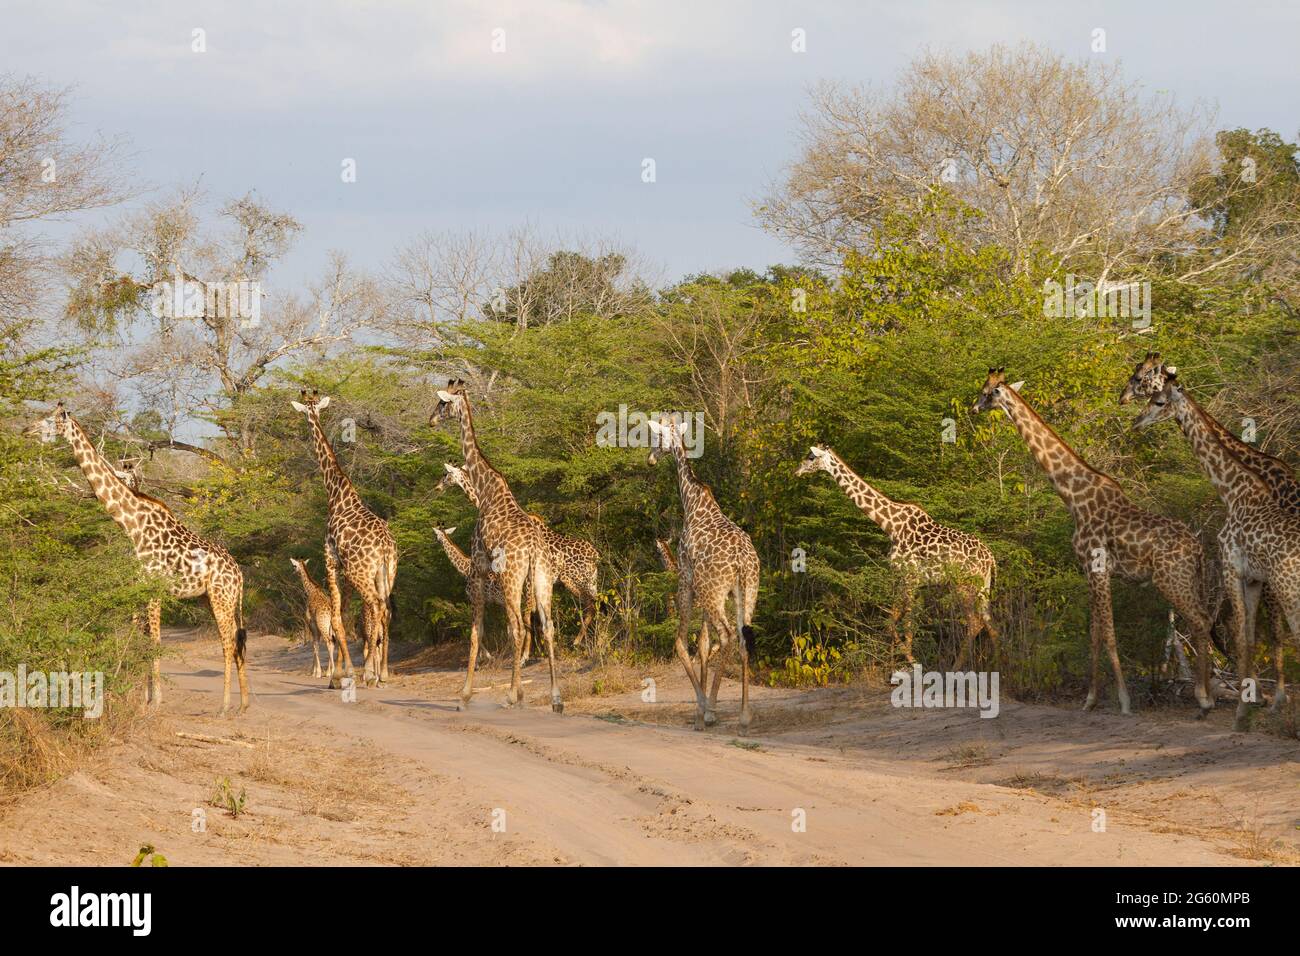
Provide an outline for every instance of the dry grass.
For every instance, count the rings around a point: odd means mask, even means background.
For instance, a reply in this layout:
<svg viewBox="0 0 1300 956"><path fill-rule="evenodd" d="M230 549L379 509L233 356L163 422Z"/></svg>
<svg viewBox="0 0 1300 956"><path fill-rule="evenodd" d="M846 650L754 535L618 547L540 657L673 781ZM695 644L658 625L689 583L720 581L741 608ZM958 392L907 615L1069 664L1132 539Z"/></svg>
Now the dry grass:
<svg viewBox="0 0 1300 956"><path fill-rule="evenodd" d="M24 792L49 785L79 767L99 745L127 737L145 717L135 703L139 698L133 694L130 702L111 696L105 703L104 713L97 719L87 720L52 711L17 708L0 708L0 807Z"/></svg>

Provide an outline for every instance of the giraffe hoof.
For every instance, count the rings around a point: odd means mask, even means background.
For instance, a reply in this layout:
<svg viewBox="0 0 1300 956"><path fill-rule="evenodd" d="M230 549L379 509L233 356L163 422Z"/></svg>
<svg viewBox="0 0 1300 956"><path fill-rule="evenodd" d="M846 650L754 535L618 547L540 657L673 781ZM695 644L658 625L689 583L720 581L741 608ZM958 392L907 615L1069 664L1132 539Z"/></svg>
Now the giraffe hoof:
<svg viewBox="0 0 1300 956"><path fill-rule="evenodd" d="M703 722L705 726L712 726L716 724L718 720L716 712L712 711L706 711L703 718Z"/></svg>
<svg viewBox="0 0 1300 956"><path fill-rule="evenodd" d="M564 710L564 705L562 700L557 699L552 701L552 709L554 713L562 714Z"/></svg>

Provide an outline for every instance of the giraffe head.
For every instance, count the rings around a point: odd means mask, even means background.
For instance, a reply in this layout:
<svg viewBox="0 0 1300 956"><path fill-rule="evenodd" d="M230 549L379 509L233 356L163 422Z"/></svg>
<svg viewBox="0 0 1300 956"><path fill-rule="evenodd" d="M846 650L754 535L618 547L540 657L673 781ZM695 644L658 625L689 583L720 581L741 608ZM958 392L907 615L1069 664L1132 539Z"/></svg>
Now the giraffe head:
<svg viewBox="0 0 1300 956"><path fill-rule="evenodd" d="M1146 427L1174 417L1175 400L1181 391L1177 378L1177 368L1170 366L1161 366L1160 378L1162 383L1160 389L1150 396L1147 405L1133 422L1132 427L1136 429Z"/></svg>
<svg viewBox="0 0 1300 956"><path fill-rule="evenodd" d="M51 414L32 423L24 430L24 434L35 437L39 437L43 442L54 442L59 436L71 441L73 433L73 422L62 401L59 401Z"/></svg>
<svg viewBox="0 0 1300 956"><path fill-rule="evenodd" d="M1119 398L1119 404L1124 405L1136 399L1151 396L1159 392L1164 386L1167 367L1162 364L1160 352L1148 351L1143 360L1136 365Z"/></svg>
<svg viewBox="0 0 1300 956"><path fill-rule="evenodd" d="M1012 383L1006 382L1005 367L989 368L987 378L980 395L973 407L974 412L984 412L997 408L1007 411L1011 398L1011 392L1018 392L1023 385L1023 381Z"/></svg>
<svg viewBox="0 0 1300 956"><path fill-rule="evenodd" d="M820 470L830 471L831 465L831 458L829 449L820 445L810 446L809 455L803 459L796 470L796 476L806 476Z"/></svg>
<svg viewBox="0 0 1300 956"><path fill-rule="evenodd" d="M652 420L646 421L651 433L651 450L648 457L649 465L655 465L664 451L669 451L681 442L680 436L675 421L669 416L665 415L657 422Z"/></svg>
<svg viewBox="0 0 1300 956"><path fill-rule="evenodd" d="M445 388L436 391L438 402L429 418L429 425L434 428L451 417L459 420L466 406L467 386L463 379L449 380Z"/></svg>
<svg viewBox="0 0 1300 956"><path fill-rule="evenodd" d="M450 462L445 462L444 467L447 473L435 488L440 492L453 484L461 488L475 507L479 507L478 497L464 469Z"/></svg>
<svg viewBox="0 0 1300 956"><path fill-rule="evenodd" d="M320 396L319 391L302 389L300 393L300 401L290 401L294 409L305 414L310 418L328 406L330 402L329 396Z"/></svg>
<svg viewBox="0 0 1300 956"><path fill-rule="evenodd" d="M292 558L289 559L292 566L299 572L305 572L305 566L308 559L299 559L290 557Z"/></svg>

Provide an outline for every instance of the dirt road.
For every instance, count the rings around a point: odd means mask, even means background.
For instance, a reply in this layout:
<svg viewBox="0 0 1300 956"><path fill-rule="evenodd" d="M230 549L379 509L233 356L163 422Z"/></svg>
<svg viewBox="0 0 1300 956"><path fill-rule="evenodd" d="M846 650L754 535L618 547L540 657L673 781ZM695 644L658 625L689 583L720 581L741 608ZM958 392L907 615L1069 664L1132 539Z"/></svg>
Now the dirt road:
<svg viewBox="0 0 1300 956"><path fill-rule="evenodd" d="M478 694L468 712L455 710L456 655L408 659L385 689L360 689L354 704L307 675L308 655L273 636L249 642L254 706L241 718L217 718L221 681L217 644L196 634L168 635L163 713L73 777L21 800L0 818L0 863L124 864L150 842L173 864L1078 864L1093 865L1294 863L1300 843L1300 744L1264 734L1232 735L1222 714L1203 724L1182 714L1123 717L1005 702L997 720L981 720L971 711L895 710L886 690L756 691L753 736L735 737L735 705L722 709L722 724L701 735L690 730L684 680L668 662L652 667L658 703L642 703L638 673L572 669L565 675L567 713L549 712L544 666L527 668L529 707L504 710L499 688ZM484 688L504 683L504 671L480 671ZM1097 808L1105 812L1105 832L1094 830ZM728 680L722 694L730 704L739 695Z"/></svg>

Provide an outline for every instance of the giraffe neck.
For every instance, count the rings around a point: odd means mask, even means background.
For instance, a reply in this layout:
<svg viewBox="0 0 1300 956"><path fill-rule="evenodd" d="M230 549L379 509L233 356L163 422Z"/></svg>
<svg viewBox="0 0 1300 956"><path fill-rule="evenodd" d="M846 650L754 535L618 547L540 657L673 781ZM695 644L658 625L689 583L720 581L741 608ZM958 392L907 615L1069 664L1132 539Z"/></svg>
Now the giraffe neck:
<svg viewBox="0 0 1300 956"><path fill-rule="evenodd" d="M1123 494L1113 479L1093 469L1010 387L1001 390L1008 396L1004 402L999 403L1025 441L1033 457L1048 476L1059 496L1072 511L1082 493L1101 484Z"/></svg>
<svg viewBox="0 0 1300 956"><path fill-rule="evenodd" d="M1175 387L1170 391L1174 415L1220 497L1229 507L1251 504L1272 504L1273 497L1266 483L1240 459L1231 452L1218 437L1214 421L1181 387Z"/></svg>
<svg viewBox="0 0 1300 956"><path fill-rule="evenodd" d="M513 503L513 496L503 476L495 470L479 450L473 428L472 414L467 400L462 394L459 411L461 451L464 462L462 469L473 490L471 497L477 497L476 506L482 511L500 502L508 501Z"/></svg>
<svg viewBox="0 0 1300 956"><path fill-rule="evenodd" d="M308 417L312 428L314 449L321 468L328 496L330 512L334 512L346 505L359 500L357 493L344 472L331 445L322 428L317 410L313 406Z"/></svg>
<svg viewBox="0 0 1300 956"><path fill-rule="evenodd" d="M111 465L103 458L78 422L69 417L70 432L68 439L74 454L95 495L101 502L110 516L127 533L138 553L142 543L143 523L136 519L151 508L152 503L141 498L120 479Z"/></svg>
<svg viewBox="0 0 1300 956"><path fill-rule="evenodd" d="M321 590L314 580L310 576L307 571L305 565L294 565L297 571L306 591L310 594Z"/></svg>
<svg viewBox="0 0 1300 956"><path fill-rule="evenodd" d="M678 486L683 508L684 523L689 524L691 517L700 511L721 513L709 488L695 477L686 451L680 441L673 444L672 450L677 469Z"/></svg>
<svg viewBox="0 0 1300 956"><path fill-rule="evenodd" d="M829 452L829 472L858 508L894 539L901 530L906 514L905 508L873 488L844 463L834 452Z"/></svg>
<svg viewBox="0 0 1300 956"><path fill-rule="evenodd" d="M439 529L435 532L449 559L458 572L463 576L469 576L471 568L471 562L469 558L442 530Z"/></svg>

